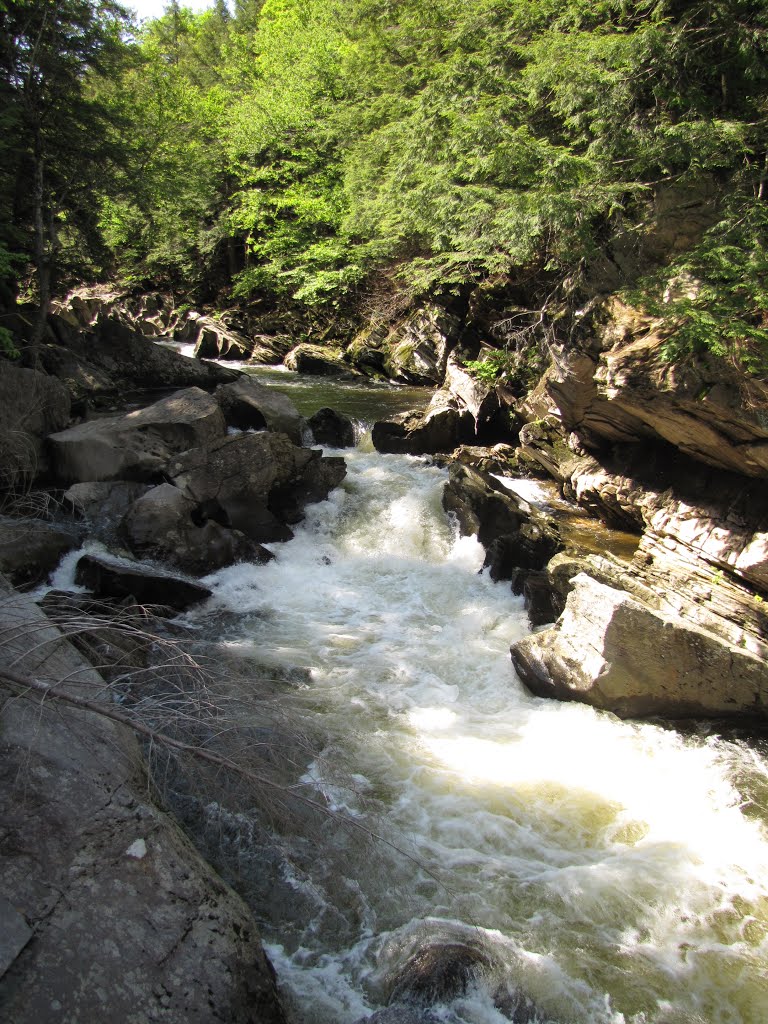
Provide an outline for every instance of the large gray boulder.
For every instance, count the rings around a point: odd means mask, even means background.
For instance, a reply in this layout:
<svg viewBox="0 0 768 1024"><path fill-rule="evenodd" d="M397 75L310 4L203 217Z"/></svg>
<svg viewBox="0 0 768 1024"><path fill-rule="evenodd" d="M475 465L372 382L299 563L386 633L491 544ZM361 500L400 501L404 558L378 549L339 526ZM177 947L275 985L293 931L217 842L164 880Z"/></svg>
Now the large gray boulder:
<svg viewBox="0 0 768 1024"><path fill-rule="evenodd" d="M554 627L524 638L512 647L512 660L519 677L536 695L584 702L624 717L663 716L669 718L739 716L768 716L768 666L762 657L668 611L661 611L624 591L605 585L582 573L575 577L563 614Z"/></svg>
<svg viewBox="0 0 768 1024"><path fill-rule="evenodd" d="M0 1019L18 1024L30 1024L57 1019L74 1022L163 1020L164 1024L208 1024L215 1019L238 1024L286 1024L275 988L274 974L261 945L254 920L244 903L205 863L169 817L150 802L140 751L131 730L91 712L71 708L54 700L10 699L0 676L0 774L0 809L5 839L0 850L0 904L6 941L0 944ZM81 658L32 602L6 591L0 603L0 622L5 643L0 650L0 667L54 683L64 680L68 692L98 700L105 691L105 680Z"/></svg>
<svg viewBox="0 0 768 1024"><path fill-rule="evenodd" d="M148 491L132 505L122 524L122 533L128 547L137 557L161 562L193 575L204 575L239 561L266 562L274 556L241 532L214 518L218 510L219 518L224 518L223 511L215 504L208 508L196 501L181 489L169 483L164 483Z"/></svg>
<svg viewBox="0 0 768 1024"><path fill-rule="evenodd" d="M172 454L209 443L223 436L226 428L223 415L216 400L199 388L191 388L176 393L145 408L120 416L88 421L49 436L56 475L60 481L67 483L118 480L156 480L164 471Z"/></svg>
<svg viewBox="0 0 768 1024"><path fill-rule="evenodd" d="M285 435L263 432L228 437L209 446L183 453L170 464L169 473L175 484L197 504L255 541L262 543L289 539L292 535L288 525L300 521L306 504L324 499L332 489L340 484L347 472L343 459L323 457L319 450L295 447Z"/></svg>
<svg viewBox="0 0 768 1024"><path fill-rule="evenodd" d="M252 377L243 374L237 381L218 387L214 395L223 412L227 425L237 429L265 429L286 434L295 445L302 445L304 420L289 397L260 383Z"/></svg>
<svg viewBox="0 0 768 1024"><path fill-rule="evenodd" d="M73 397L83 398L89 395L89 381L93 380L100 392L110 386L115 394L123 394L128 390L150 390L195 387L210 389L238 378L239 372L218 365L182 355L167 345L159 344L148 338L134 325L128 323L116 312L101 312L87 330L75 328L59 315L53 315L48 319L53 343L43 346L41 357L43 367L73 389Z"/></svg>

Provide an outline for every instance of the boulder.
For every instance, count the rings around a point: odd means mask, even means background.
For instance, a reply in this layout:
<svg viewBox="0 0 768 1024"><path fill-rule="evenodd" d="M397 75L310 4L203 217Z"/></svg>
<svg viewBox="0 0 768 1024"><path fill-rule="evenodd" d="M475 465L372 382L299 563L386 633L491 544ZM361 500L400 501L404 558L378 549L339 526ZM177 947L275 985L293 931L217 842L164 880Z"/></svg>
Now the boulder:
<svg viewBox="0 0 768 1024"><path fill-rule="evenodd" d="M195 582L137 564L132 565L86 554L79 559L76 568L75 583L88 588L98 597L120 600L129 599L134 603L144 605L160 605L180 612L210 597L212 592L207 588Z"/></svg>
<svg viewBox="0 0 768 1024"><path fill-rule="evenodd" d="M285 1024L272 969L261 944L255 921L243 902L202 859L167 814L151 803L138 744L130 728L51 699L29 700L3 688L0 715L2 743L0 809L5 839L0 850L0 899L5 937L0 985L0 1017L15 1024L36 1024L55 1016L68 1021L161 1021L171 1024L224 1020L234 1024ZM7 592L0 604L0 625L4 639L0 665L39 680L63 681L69 693L85 695L98 702L107 691L103 678L79 656L33 602Z"/></svg>
<svg viewBox="0 0 768 1024"><path fill-rule="evenodd" d="M624 717L663 716L667 718L750 716L768 717L768 666L763 658L669 612L664 613L623 591L605 585L582 573L575 578L563 614L554 627L519 640L511 649L514 667L524 683L537 695L584 702Z"/></svg>
<svg viewBox="0 0 768 1024"><path fill-rule="evenodd" d="M349 374L349 368L343 364L341 350L307 343L303 343L296 346L285 356L284 363L287 368L303 374L315 376L338 376L344 374Z"/></svg>
<svg viewBox="0 0 768 1024"><path fill-rule="evenodd" d="M458 942L438 942L420 948L399 968L389 996L389 1004L411 1004L424 1006L451 1001L466 993L468 987L485 972L493 968L494 962L488 953L481 948Z"/></svg>
<svg viewBox="0 0 768 1024"><path fill-rule="evenodd" d="M443 388L454 402L456 408L461 411L466 410L472 415L474 422L474 432L477 444L490 445L501 443L516 443L521 425L520 420L510 408L501 387L487 385L473 377L451 355L447 363Z"/></svg>
<svg viewBox="0 0 768 1024"><path fill-rule="evenodd" d="M63 500L72 510L75 515L87 521L91 537L103 540L111 535L133 503L146 493L150 485L133 481L101 481L73 484L63 493Z"/></svg>
<svg viewBox="0 0 768 1024"><path fill-rule="evenodd" d="M308 423L317 444L326 445L338 448L353 447L355 443L355 433L353 421L347 416L337 412L330 408L325 407L320 409L309 418Z"/></svg>
<svg viewBox="0 0 768 1024"><path fill-rule="evenodd" d="M0 493L12 497L27 490L34 480L48 469L44 438L50 433L64 429L70 419L70 397L66 388L60 381L39 371L14 366L0 358Z"/></svg>
<svg viewBox="0 0 768 1024"><path fill-rule="evenodd" d="M8 576L15 585L33 585L45 581L67 552L78 547L82 541L79 532L71 528L35 520L16 520L4 517L0 521L0 572Z"/></svg>
<svg viewBox="0 0 768 1024"><path fill-rule="evenodd" d="M459 410L447 394L439 392L433 399L425 413L410 412L396 415L390 420L376 422L372 430L372 440L377 452L418 455L453 452L459 445L472 443L474 439L474 421L471 412Z"/></svg>
<svg viewBox="0 0 768 1024"><path fill-rule="evenodd" d="M290 539L292 533L286 524L300 522L306 504L324 499L344 478L347 469L342 458L321 457L321 451L295 447L285 435L265 432L228 437L205 448L196 449L179 456L169 467L170 477L196 505L220 509L221 520L260 543Z"/></svg>
<svg viewBox="0 0 768 1024"><path fill-rule="evenodd" d="M265 429L286 434L295 445L302 445L304 420L289 397L278 391L260 383L252 377L243 374L237 381L218 387L214 395L224 414L227 426L243 430L253 429L258 430Z"/></svg>
<svg viewBox="0 0 768 1024"><path fill-rule="evenodd" d="M443 491L443 508L456 517L462 535L476 535L486 549L485 565L493 579L516 579L517 592L521 592L526 575L531 571L543 570L549 560L562 546L559 530L551 517L506 489L489 475L456 462L450 466L449 479Z"/></svg>
<svg viewBox="0 0 768 1024"><path fill-rule="evenodd" d="M170 483L165 483L149 490L133 504L122 524L122 532L127 545L136 557L158 560L193 575L204 575L239 561L263 563L271 559L272 554L236 529L231 529L216 502L207 507Z"/></svg>
<svg viewBox="0 0 768 1024"><path fill-rule="evenodd" d="M182 355L169 346L156 343L143 335L137 328L125 322L116 312L99 313L90 329L82 330L74 328L59 316L53 314L49 319L52 344L44 345L41 351L41 361L45 369L54 374L63 370L62 361L69 369L64 381L70 377L79 397L85 395L89 378L93 379L100 390L110 382L114 393L120 394L132 390L150 390L199 387L208 390L237 379L239 372Z"/></svg>
<svg viewBox="0 0 768 1024"><path fill-rule="evenodd" d="M172 454L212 441L225 433L225 421L217 402L200 388L191 388L176 393L143 409L121 416L87 421L49 437L57 478L65 483L103 481L122 479L153 481L163 473Z"/></svg>

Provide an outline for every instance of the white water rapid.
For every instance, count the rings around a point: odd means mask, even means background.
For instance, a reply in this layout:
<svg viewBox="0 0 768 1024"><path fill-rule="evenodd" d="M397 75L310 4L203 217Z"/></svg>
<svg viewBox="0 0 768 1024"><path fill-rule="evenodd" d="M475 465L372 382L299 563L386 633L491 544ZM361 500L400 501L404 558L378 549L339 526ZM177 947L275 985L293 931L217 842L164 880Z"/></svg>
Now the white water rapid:
<svg viewBox="0 0 768 1024"><path fill-rule="evenodd" d="M304 852L301 869L291 859L292 836L281 839L284 858L274 869L281 885L296 898L295 920L283 907L284 933L266 936L279 977L301 1024L350 1024L385 1003L388 977L420 941L463 941L482 949L488 968L478 984L434 1011L438 1020L484 1024L505 1021L498 992L518 987L536 1004L540 1020L567 1024L764 1024L768 1019L768 839L765 815L768 769L753 745L680 735L676 730L627 723L577 704L563 704L530 697L513 674L508 647L529 629L520 600L479 572L484 555L475 540L457 538L440 507L444 472L409 457L384 456L358 449L347 453L348 479L327 501L312 507L292 542L274 546L275 561L265 566L237 565L208 577L215 596L197 616L198 623L233 612L239 624L223 640L233 650L269 665L307 669L299 685L326 747L306 767L303 784L382 838L363 841L331 820Z"/></svg>

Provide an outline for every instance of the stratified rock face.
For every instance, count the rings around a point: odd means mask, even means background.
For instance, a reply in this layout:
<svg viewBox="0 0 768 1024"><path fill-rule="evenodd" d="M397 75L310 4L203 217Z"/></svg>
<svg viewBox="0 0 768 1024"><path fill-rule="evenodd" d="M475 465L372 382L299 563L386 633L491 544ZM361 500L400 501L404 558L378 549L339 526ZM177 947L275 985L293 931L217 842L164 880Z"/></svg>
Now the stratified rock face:
<svg viewBox="0 0 768 1024"><path fill-rule="evenodd" d="M448 355L457 342L461 328L460 320L437 304L426 304L392 325L374 325L365 329L351 343L345 353L345 358L363 373L386 376L398 382L422 385L441 385L445 377Z"/></svg>
<svg viewBox="0 0 768 1024"><path fill-rule="evenodd" d="M527 637L512 647L513 663L521 679L535 694L565 700L578 700L625 717L657 715L677 717L768 715L768 667L764 659L669 613L664 614L624 592L599 583L583 573L576 577L563 614L554 628Z"/></svg>
<svg viewBox="0 0 768 1024"><path fill-rule="evenodd" d="M220 386L215 393L215 397L223 411L227 426L243 430L252 429L263 429L286 434L294 444L301 445L304 421L292 401L285 395L261 384L252 377L243 375L235 382Z"/></svg>
<svg viewBox="0 0 768 1024"><path fill-rule="evenodd" d="M124 479L133 480L153 480L162 472L173 454L208 443L223 436L226 428L223 415L216 401L198 387L179 392L143 409L122 416L88 421L50 436L56 474L61 481L68 483Z"/></svg>
<svg viewBox="0 0 768 1024"><path fill-rule="evenodd" d="M563 349L557 353L547 379L547 389L558 405L566 433L574 430L585 444L599 447L608 443L652 440L666 442L692 458L718 468L761 479L768 476L768 384L739 375L727 361L707 353L673 364L663 357L664 338L657 323L614 301L608 311L608 322L593 352Z"/></svg>
<svg viewBox="0 0 768 1024"><path fill-rule="evenodd" d="M221 1021L237 1024L285 1024L272 973L252 917L242 901L199 856L168 816L148 802L138 746L130 730L92 714L47 701L8 700L5 690L0 705L1 766L0 809L5 839L0 850L0 907L10 915L13 941L2 945L4 957L0 979L0 1019L18 1024L37 1024L42 1021L162 1021L168 1024ZM32 602L7 593L0 604L3 665L38 679L68 680L68 690L98 699L105 691L105 681L77 654Z"/></svg>
<svg viewBox="0 0 768 1024"><path fill-rule="evenodd" d="M460 324L457 318L439 306L427 305L413 313L392 332L383 343L385 354L385 370L390 379L416 384L440 384L444 379L449 352L458 339Z"/></svg>

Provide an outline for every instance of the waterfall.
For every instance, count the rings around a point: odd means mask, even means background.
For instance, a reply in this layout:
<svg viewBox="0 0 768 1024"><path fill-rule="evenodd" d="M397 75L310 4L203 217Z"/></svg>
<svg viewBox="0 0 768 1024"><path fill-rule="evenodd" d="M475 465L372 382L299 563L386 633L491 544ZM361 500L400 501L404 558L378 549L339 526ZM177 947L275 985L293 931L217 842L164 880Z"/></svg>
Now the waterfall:
<svg viewBox="0 0 768 1024"><path fill-rule="evenodd" d="M354 824L344 829L333 815L308 838L291 831L275 837L277 852L265 866L276 910L264 913L265 937L296 1018L304 1024L349 1024L385 1004L399 965L424 941L463 942L478 951L485 967L475 982L432 1011L440 1021L473 1024L505 1021L512 992L521 991L538 1007L538 1019L573 1024L763 1024L768 1017L768 842L765 813L768 771L755 746L620 720L582 705L552 703L528 695L513 673L507 648L530 629L520 600L480 571L484 554L475 539L459 538L440 507L445 472L410 457L384 456L358 449L344 454L350 469L343 487L312 508L290 543L273 546L276 560L264 566L238 564L206 578L215 596L188 620L202 630L227 619L216 641L231 652L284 675L313 730L313 744L294 781Z"/></svg>

